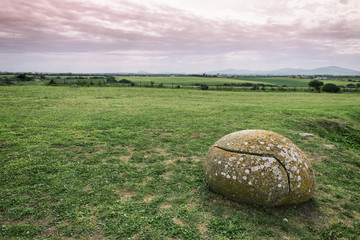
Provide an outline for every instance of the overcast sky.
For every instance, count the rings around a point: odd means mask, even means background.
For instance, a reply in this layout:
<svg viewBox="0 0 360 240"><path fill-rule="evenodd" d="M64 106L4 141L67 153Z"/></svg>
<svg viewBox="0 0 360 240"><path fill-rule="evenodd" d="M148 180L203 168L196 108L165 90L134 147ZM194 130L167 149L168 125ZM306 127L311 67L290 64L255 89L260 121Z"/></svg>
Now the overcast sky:
<svg viewBox="0 0 360 240"><path fill-rule="evenodd" d="M142 70L152 72L176 72L193 73L231 68L254 70L271 70L290 67L308 69L327 66L336 66L360 70L360 0L198 0L31 0L1 0L0 17L0 71L80 72L136 72Z"/></svg>

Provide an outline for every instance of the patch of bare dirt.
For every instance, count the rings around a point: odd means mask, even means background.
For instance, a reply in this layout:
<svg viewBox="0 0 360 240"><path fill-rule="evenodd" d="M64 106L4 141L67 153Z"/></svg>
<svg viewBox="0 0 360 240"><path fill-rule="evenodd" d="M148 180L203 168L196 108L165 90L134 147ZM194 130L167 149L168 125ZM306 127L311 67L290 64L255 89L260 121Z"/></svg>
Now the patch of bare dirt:
<svg viewBox="0 0 360 240"><path fill-rule="evenodd" d="M103 148L98 148L96 152L97 153L102 153L107 152L107 149Z"/></svg>
<svg viewBox="0 0 360 240"><path fill-rule="evenodd" d="M129 163L131 156L131 155L127 156L123 156L119 157L123 160L124 160L125 163Z"/></svg>
<svg viewBox="0 0 360 240"><path fill-rule="evenodd" d="M165 180L169 180L171 175L172 175L172 171L167 171L163 174L162 175Z"/></svg>
<svg viewBox="0 0 360 240"><path fill-rule="evenodd" d="M185 224L179 219L174 217L173 219L172 219L174 223L181 226L185 226Z"/></svg>
<svg viewBox="0 0 360 240"><path fill-rule="evenodd" d="M170 154L168 153L164 150L165 149L160 148L156 148L154 149L157 154L161 156L166 156Z"/></svg>
<svg viewBox="0 0 360 240"><path fill-rule="evenodd" d="M168 204L161 204L159 208L160 209L168 209L172 208L172 205Z"/></svg>
<svg viewBox="0 0 360 240"><path fill-rule="evenodd" d="M144 198L144 202L148 203L152 201L152 200L157 197L159 196L149 195Z"/></svg>
<svg viewBox="0 0 360 240"><path fill-rule="evenodd" d="M206 223L202 223L197 226L199 231L200 231L201 234L203 238L205 238L205 234L208 230L207 225Z"/></svg>
<svg viewBox="0 0 360 240"><path fill-rule="evenodd" d="M46 235L56 236L58 235L57 228L56 226L51 226L51 227L44 229L44 230L43 234Z"/></svg>
<svg viewBox="0 0 360 240"><path fill-rule="evenodd" d="M335 147L335 145L329 144L323 144L323 147L327 149L334 149Z"/></svg>
<svg viewBox="0 0 360 240"><path fill-rule="evenodd" d="M192 161L198 163L196 162L201 162L202 161L199 157L193 156L191 158Z"/></svg>
<svg viewBox="0 0 360 240"><path fill-rule="evenodd" d="M95 239L93 240L97 239L104 240L109 238L102 236L101 232L97 230L98 231L95 231L91 237L88 239Z"/></svg>
<svg viewBox="0 0 360 240"><path fill-rule="evenodd" d="M198 206L196 203L192 202L191 202L186 205L190 208L197 208Z"/></svg>
<svg viewBox="0 0 360 240"><path fill-rule="evenodd" d="M327 158L327 156L311 156L310 159L311 164L313 162L318 163L322 162L322 160Z"/></svg>
<svg viewBox="0 0 360 240"><path fill-rule="evenodd" d="M134 147L130 146L125 146L124 148L131 154L134 152Z"/></svg>
<svg viewBox="0 0 360 240"><path fill-rule="evenodd" d="M83 147L81 146L76 146L78 147L74 147L66 151L70 153L71 153L75 151L79 151L83 149ZM66 149L67 148L62 148L63 149L62 151ZM60 151L61 148L58 148Z"/></svg>
<svg viewBox="0 0 360 240"><path fill-rule="evenodd" d="M173 164L178 160L182 161L186 161L187 159L187 158L180 156L181 157L172 158L164 161L164 162L166 165Z"/></svg>
<svg viewBox="0 0 360 240"><path fill-rule="evenodd" d="M167 159L169 160L165 160L164 163L167 165L173 164L175 161L174 159Z"/></svg>
<svg viewBox="0 0 360 240"><path fill-rule="evenodd" d="M305 133L307 132L303 133L298 134L303 137L310 138L314 137L315 136L311 133Z"/></svg>
<svg viewBox="0 0 360 240"><path fill-rule="evenodd" d="M275 240L280 239L290 239L281 229L280 227L276 226L270 226L269 229L274 232L278 234L280 236L278 237L270 238Z"/></svg>
<svg viewBox="0 0 360 240"><path fill-rule="evenodd" d="M131 198L137 195L136 194L136 193L132 191L126 190L122 189L124 190L116 190L116 192L119 196L120 194L121 200L126 200Z"/></svg>

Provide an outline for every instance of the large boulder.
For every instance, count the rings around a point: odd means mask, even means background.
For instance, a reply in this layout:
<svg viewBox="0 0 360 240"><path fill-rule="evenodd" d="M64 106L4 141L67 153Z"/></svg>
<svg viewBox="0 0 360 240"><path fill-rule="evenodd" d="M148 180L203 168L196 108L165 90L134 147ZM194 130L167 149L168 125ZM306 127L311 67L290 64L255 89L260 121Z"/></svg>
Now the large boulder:
<svg viewBox="0 0 360 240"><path fill-rule="evenodd" d="M314 172L309 161L304 153L293 143L288 139L281 135L270 131L260 130L245 130L232 133L225 136L218 140L209 150L205 158L204 165L204 169L206 180L213 190L235 201L272 206L292 204L300 203L308 200L313 194L315 186L315 179Z"/></svg>

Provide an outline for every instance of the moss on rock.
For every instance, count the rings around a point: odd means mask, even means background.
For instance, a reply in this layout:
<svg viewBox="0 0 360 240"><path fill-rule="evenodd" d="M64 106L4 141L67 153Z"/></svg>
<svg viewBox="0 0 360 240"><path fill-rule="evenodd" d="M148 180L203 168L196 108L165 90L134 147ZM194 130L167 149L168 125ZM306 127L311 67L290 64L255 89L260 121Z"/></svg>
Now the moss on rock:
<svg viewBox="0 0 360 240"><path fill-rule="evenodd" d="M260 130L245 130L229 134L218 140L209 150L205 158L204 169L206 180L213 190L235 201L273 206L300 203L308 200L313 194L315 186L315 179L314 172L309 161L303 152L293 143L288 139L281 135L270 131Z"/></svg>

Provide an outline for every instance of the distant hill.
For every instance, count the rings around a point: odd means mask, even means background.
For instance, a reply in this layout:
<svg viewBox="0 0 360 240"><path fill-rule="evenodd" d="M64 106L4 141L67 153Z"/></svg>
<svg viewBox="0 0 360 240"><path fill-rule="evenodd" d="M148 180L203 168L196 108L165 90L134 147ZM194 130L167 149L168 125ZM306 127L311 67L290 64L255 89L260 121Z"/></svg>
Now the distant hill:
<svg viewBox="0 0 360 240"><path fill-rule="evenodd" d="M205 72L206 74L213 75L219 74L232 75L346 75L350 76L359 75L360 77L360 71L344 68L333 66L328 66L330 67L325 67L306 70L308 69L302 69L286 68L277 70L267 71L255 71L245 70L229 69L217 71L213 71Z"/></svg>

